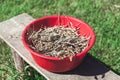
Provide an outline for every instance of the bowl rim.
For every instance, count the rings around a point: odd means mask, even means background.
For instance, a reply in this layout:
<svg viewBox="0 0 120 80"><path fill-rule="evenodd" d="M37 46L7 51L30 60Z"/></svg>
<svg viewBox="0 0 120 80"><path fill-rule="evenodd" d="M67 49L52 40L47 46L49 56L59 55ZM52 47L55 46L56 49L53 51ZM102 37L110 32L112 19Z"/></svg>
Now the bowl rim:
<svg viewBox="0 0 120 80"><path fill-rule="evenodd" d="M34 50L30 48L28 44L27 44L25 39L25 35L27 31L31 26L33 24L40 21L41 20L43 20L47 18L54 18L58 17L58 15L53 15L49 16L46 16L39 18L35 20L34 20L27 25L22 32L22 42L25 48L31 53L42 58L52 60L64 60L56 57L46 56L43 54L38 53L34 51ZM85 25L86 27L87 25L87 29L88 27L90 31L91 29L91 35L92 33L91 37L92 41L91 39L91 44L83 51L79 53L78 53L73 57L78 56L80 56L84 54L88 54L86 53L91 49L95 42L96 38L95 34L92 28L90 27L92 26L90 26L85 22L79 19L75 18L71 16L64 15L60 15L59 17L65 17L72 18L72 19L81 23ZM68 59L71 57L67 56L69 57L67 57L63 59Z"/></svg>

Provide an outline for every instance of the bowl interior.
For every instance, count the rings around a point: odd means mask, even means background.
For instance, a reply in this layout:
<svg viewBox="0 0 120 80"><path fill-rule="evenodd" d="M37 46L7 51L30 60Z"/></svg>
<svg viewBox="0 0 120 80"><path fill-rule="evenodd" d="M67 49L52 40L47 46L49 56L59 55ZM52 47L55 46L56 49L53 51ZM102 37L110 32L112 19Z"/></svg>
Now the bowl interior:
<svg viewBox="0 0 120 80"><path fill-rule="evenodd" d="M41 29L39 28L48 27L52 27L56 25L57 26L62 25L67 27L69 25L75 28L76 28L80 29L78 30L78 34L79 34L86 37L90 37L89 44L88 48L83 51L84 52L85 52L89 51L94 44L95 40L95 36L94 32L90 26L84 22L78 19L68 16L45 16L47 17L40 18L34 21L27 26L24 31L23 34L24 41L25 45L31 44L32 43L28 41L27 35L28 31L32 33L32 31L37 30Z"/></svg>

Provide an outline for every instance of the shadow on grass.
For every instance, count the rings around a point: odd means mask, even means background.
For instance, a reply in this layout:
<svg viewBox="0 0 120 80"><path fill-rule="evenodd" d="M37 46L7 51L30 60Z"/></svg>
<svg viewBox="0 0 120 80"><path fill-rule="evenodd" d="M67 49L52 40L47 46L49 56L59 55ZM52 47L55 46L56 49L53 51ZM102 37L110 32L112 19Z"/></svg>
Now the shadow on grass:
<svg viewBox="0 0 120 80"><path fill-rule="evenodd" d="M69 75L74 75L78 74L76 75L89 76L95 76L93 77L97 80L97 75L101 75L103 79L105 77L105 73L109 71L109 69L104 65L105 64L97 60L90 55L89 54L85 57L84 61L80 64L81 65L76 68L70 71L64 73L60 73L60 74Z"/></svg>

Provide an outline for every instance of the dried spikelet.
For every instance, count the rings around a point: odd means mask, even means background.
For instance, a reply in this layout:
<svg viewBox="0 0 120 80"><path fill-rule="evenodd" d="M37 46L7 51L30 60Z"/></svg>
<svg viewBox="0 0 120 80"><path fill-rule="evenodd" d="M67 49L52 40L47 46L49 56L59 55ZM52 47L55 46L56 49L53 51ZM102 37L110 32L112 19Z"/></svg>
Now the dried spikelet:
<svg viewBox="0 0 120 80"><path fill-rule="evenodd" d="M37 31L33 31L33 33L28 35L28 39L31 43L32 41L32 44L30 44L30 47L37 52L41 53L47 56L57 57L63 59L67 57L68 56L70 57L70 61L72 61L72 58L78 53L79 53L84 50L88 47L88 42L90 38L90 37L87 38L82 36L77 33L77 29L76 29L72 27L66 27L66 28L63 26L56 26L52 27L40 29ZM72 24L69 25L72 26Z"/></svg>

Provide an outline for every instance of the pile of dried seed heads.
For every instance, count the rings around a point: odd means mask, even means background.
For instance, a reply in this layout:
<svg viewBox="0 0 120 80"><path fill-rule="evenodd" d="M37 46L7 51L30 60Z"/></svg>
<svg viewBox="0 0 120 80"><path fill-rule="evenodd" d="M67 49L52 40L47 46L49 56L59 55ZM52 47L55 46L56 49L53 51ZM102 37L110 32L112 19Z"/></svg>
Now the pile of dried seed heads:
<svg viewBox="0 0 120 80"><path fill-rule="evenodd" d="M65 28L62 26L55 26L53 27L52 27L40 29L38 31L34 31L30 34L28 36L28 40L32 42L32 45L30 45L31 48L37 52L43 54L47 56L50 56L60 58L62 59L68 56L70 57L70 60L72 60L72 57L84 50L88 47L88 44L89 38L84 37L78 34L76 29L74 28L68 28L70 27Z"/></svg>

